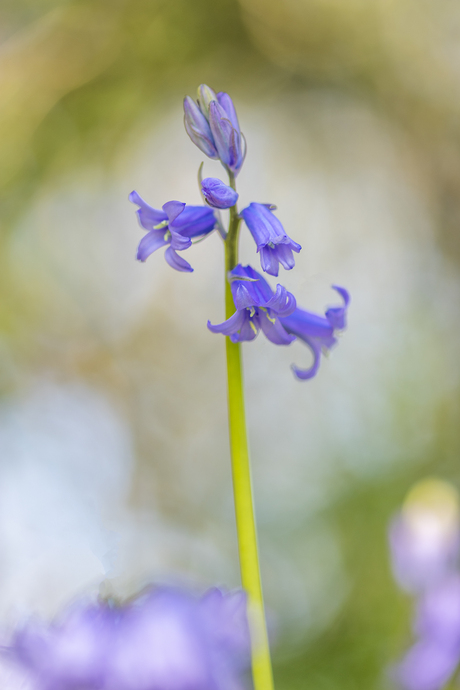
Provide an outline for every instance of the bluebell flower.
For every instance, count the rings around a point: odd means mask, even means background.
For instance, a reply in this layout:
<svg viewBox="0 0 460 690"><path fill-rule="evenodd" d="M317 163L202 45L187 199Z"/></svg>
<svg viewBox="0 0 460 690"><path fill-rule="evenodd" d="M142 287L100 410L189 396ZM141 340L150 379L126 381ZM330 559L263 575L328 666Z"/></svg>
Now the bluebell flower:
<svg viewBox="0 0 460 690"><path fill-rule="evenodd" d="M225 209L229 208L235 204L239 196L237 192L217 178L205 178L201 184L203 194L206 200L212 207L220 209Z"/></svg>
<svg viewBox="0 0 460 690"><path fill-rule="evenodd" d="M177 251L183 251L192 245L191 238L202 237L211 232L215 228L216 220L213 210L205 206L188 206L184 203L177 201L170 201L163 205L162 210L155 209L149 205L134 190L129 196L129 200L139 206L137 213L140 225L148 231L139 244L137 254L137 259L144 262L152 253L163 246L169 245L165 253L165 259L171 267L179 271L192 272L193 270L189 263L177 254Z"/></svg>
<svg viewBox="0 0 460 690"><path fill-rule="evenodd" d="M293 269L295 263L293 252L300 252L301 246L290 238L286 233L281 223L272 212L272 206L258 203L252 203L241 212L245 222L255 240L260 257L261 266L263 271L274 276L278 276L279 270L279 262L287 270Z"/></svg>
<svg viewBox="0 0 460 690"><path fill-rule="evenodd" d="M323 350L328 351L338 342L335 334L336 330L343 330L346 325L346 313L350 298L348 293L344 288L333 286L343 299L344 305L327 309L324 317L297 307L290 315L281 317L280 321L285 331L303 341L311 349L314 359L312 366L308 370L301 369L293 364L292 368L295 374L299 379L306 380L315 376L319 368L321 352Z"/></svg>
<svg viewBox="0 0 460 690"><path fill-rule="evenodd" d="M236 175L239 171L244 161L245 155L245 148L244 139L241 133L237 116L232 99L229 95L223 92L215 93L209 86L202 84L198 90L198 104L187 96L184 101L184 121L186 130L193 142L210 158L217 158Z"/></svg>
<svg viewBox="0 0 460 690"><path fill-rule="evenodd" d="M254 339L261 329L270 341L278 345L288 345L296 338L288 334L281 324L279 317L288 315L293 312L296 306L296 301L293 295L278 283L275 294L264 278L251 267L238 265L230 273L231 288L236 310L235 314L221 324L213 325L208 321L208 329L214 333L220 333L230 337L233 342L249 341Z"/></svg>
<svg viewBox="0 0 460 690"><path fill-rule="evenodd" d="M249 667L250 655L250 643L246 612L246 598L243 593L225 594L214 588L199 599L186 592L169 588L159 588L148 592L122 607L105 603L93 604L77 603L52 625L29 623L16 633L8 650L11 658L30 680L30 686L40 690L97 690L113 688L117 690L235 690L244 689L243 675Z"/></svg>

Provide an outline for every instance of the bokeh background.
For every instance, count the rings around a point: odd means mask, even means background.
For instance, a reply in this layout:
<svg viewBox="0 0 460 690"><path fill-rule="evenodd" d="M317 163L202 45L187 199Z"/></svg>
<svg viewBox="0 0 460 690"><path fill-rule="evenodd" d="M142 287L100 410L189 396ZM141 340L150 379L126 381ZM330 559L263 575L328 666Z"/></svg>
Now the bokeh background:
<svg viewBox="0 0 460 690"><path fill-rule="evenodd" d="M0 176L1 198L0 277L0 453L0 622L6 628L33 611L50 617L77 594L95 592L124 598L151 581L185 583L196 588L239 585L226 423L224 340L206 330L206 320L223 321L222 247L217 235L188 250L195 274L172 272L158 252L142 265L133 260L141 232L127 198L133 188L157 208L170 198L200 204L196 173L203 156L189 140L182 126L182 98L203 82L232 94L248 144L248 157L238 180L241 202L273 202L288 233L303 246L295 270L280 277L305 308L321 311L335 300L330 284L346 285L352 295L348 329L315 380L299 384L288 369L292 361L307 367L310 355L301 344L279 349L261 338L244 348L247 400L264 585L273 636L277 690L391 688L387 670L409 644L411 603L394 585L388 559L387 526L413 482L429 474L459 484L460 118L460 6L451 0L193 0L3 0L0 7ZM256 261L252 240L242 238L242 261ZM220 176L219 164L205 160L204 175Z"/></svg>

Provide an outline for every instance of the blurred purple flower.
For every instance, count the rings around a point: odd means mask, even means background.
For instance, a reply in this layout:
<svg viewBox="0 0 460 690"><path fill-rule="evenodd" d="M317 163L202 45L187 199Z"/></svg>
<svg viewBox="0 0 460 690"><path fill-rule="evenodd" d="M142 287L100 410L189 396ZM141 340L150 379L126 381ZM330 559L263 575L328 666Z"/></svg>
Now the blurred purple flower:
<svg viewBox="0 0 460 690"><path fill-rule="evenodd" d="M249 666L250 646L246 612L246 598L243 593L225 594L218 590L211 590L198 600L187 592L166 588L151 591L122 607L105 604L89 605L79 604L70 609L61 620L50 626L30 624L16 634L9 650L16 662L27 671L37 690L183 690L239 690L243 688L242 676Z"/></svg>
<svg viewBox="0 0 460 690"><path fill-rule="evenodd" d="M447 647L437 641L428 638L419 640L407 653L399 665L394 668L391 675L398 684L407 690L441 690L452 676L459 662L459 649Z"/></svg>
<svg viewBox="0 0 460 690"><path fill-rule="evenodd" d="M245 267L238 265L230 272L231 288L236 310L235 314L221 324L213 325L208 321L208 328L214 333L221 333L230 337L233 342L249 341L254 339L261 329L270 341L278 345L286 345L291 343L295 338L287 333L281 324L279 317L292 313L296 306L296 302L294 296L278 283L275 294L265 279L250 266Z"/></svg>
<svg viewBox="0 0 460 690"><path fill-rule="evenodd" d="M458 558L460 550L459 530L454 527L446 530L444 523L436 520L436 515L430 515L428 510L423 514L420 510L412 519L408 519L409 515L400 513L391 523L389 533L393 572L396 580L402 589L411 592L418 592L437 582L454 565Z"/></svg>
<svg viewBox="0 0 460 690"><path fill-rule="evenodd" d="M201 184L203 194L206 200L212 207L220 209L225 209L229 208L235 204L239 196L237 192L217 178L205 178Z"/></svg>
<svg viewBox="0 0 460 690"><path fill-rule="evenodd" d="M213 210L205 206L188 206L184 203L177 201L170 201L163 205L162 211L155 209L149 205L134 190L129 196L129 200L139 206L137 213L140 225L148 232L142 239L138 246L137 259L144 262L153 252L165 245L169 245L165 253L165 259L171 267L179 271L192 272L193 270L189 263L177 254L177 251L183 251L192 245L191 238L204 236L214 230L216 220Z"/></svg>
<svg viewBox="0 0 460 690"><path fill-rule="evenodd" d="M270 275L278 276L279 270L279 263L287 270L293 269L295 262L292 251L299 253L302 247L292 240L286 233L281 223L272 212L272 206L253 202L242 211L242 216L256 243L258 252L260 252L260 259L262 270Z"/></svg>
<svg viewBox="0 0 460 690"><path fill-rule="evenodd" d="M192 141L210 158L220 158L221 162L237 175L244 161L245 153L237 116L232 100L228 94L222 92L216 93L208 86L203 84L198 89L198 104L187 96L184 101L185 127Z"/></svg>
<svg viewBox="0 0 460 690"><path fill-rule="evenodd" d="M440 690L454 674L460 662L460 575L458 571L458 559L460 551L460 533L458 495L454 487L443 481L430 478L420 482L411 489L401 510L390 525L389 534L393 571L398 584L404 589L416 595L416 610L413 628L417 641L393 669L393 677L404 690Z"/></svg>
<svg viewBox="0 0 460 690"><path fill-rule="evenodd" d="M408 690L440 690L454 673L460 661L460 576L456 574L444 578L446 579L423 593L418 603L414 627L418 640L393 670L393 675L400 685Z"/></svg>
<svg viewBox="0 0 460 690"><path fill-rule="evenodd" d="M323 350L329 351L336 343L335 331L344 329L346 325L346 312L350 300L349 293L343 288L336 286L332 286L343 298L343 306L329 308L325 313L325 317L297 308L288 316L283 315L280 319L281 324L288 333L302 340L312 351L314 358L312 366L308 370L300 369L293 364L292 368L296 376L300 379L305 380L315 376L319 368L321 352Z"/></svg>
<svg viewBox="0 0 460 690"><path fill-rule="evenodd" d="M36 620L17 632L10 648L14 658L24 670L28 671L40 690L57 690L77 687L88 688L96 688L103 687L106 673L106 667L112 642L113 631L116 625L117 613L105 605L74 605L65 613L64 617L52 625L48 626Z"/></svg>

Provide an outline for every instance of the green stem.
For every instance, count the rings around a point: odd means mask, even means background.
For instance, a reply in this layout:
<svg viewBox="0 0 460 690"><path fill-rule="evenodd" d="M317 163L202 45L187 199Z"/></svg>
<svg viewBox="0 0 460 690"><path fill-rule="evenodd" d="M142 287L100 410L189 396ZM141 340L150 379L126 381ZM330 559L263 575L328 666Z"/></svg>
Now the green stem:
<svg viewBox="0 0 460 690"><path fill-rule="evenodd" d="M248 595L248 612L251 634L253 683L255 690L270 690L274 688L262 592L252 491L250 463L245 416L241 350L239 343L233 343L227 336L226 343L228 385L229 430L237 532L242 585ZM231 317L235 310L230 284L227 275L238 263L238 240L240 221L236 205L230 209L230 219L228 235L225 241L225 269L226 273L225 288L226 318ZM230 184L235 189L234 175L229 171Z"/></svg>

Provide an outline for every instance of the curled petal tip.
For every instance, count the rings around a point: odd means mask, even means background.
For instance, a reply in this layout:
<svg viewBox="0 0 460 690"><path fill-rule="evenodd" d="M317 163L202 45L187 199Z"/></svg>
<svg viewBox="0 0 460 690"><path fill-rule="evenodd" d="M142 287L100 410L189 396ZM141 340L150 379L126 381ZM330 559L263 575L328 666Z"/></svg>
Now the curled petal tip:
<svg viewBox="0 0 460 690"><path fill-rule="evenodd" d="M347 307L350 302L351 298L349 292L344 288L340 286L336 285L334 285L330 286L340 294L344 301L345 307L346 305Z"/></svg>

